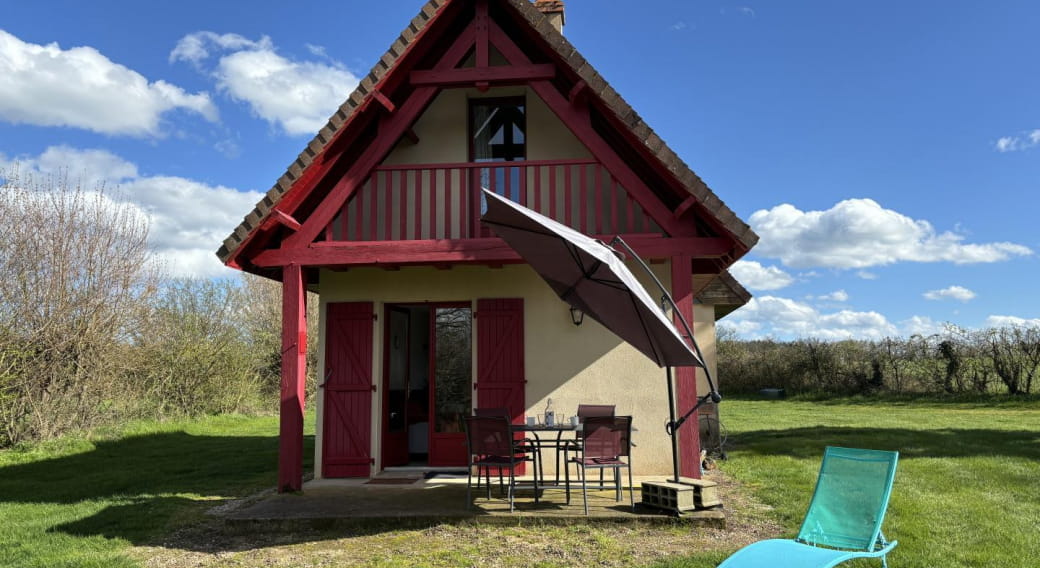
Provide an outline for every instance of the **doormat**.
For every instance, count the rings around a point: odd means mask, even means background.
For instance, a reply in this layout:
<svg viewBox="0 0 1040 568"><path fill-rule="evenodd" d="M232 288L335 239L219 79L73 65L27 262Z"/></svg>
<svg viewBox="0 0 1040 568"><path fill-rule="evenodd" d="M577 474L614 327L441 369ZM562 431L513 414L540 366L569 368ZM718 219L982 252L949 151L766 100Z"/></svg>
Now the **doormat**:
<svg viewBox="0 0 1040 568"><path fill-rule="evenodd" d="M465 478L469 476L465 470L460 470L458 471L434 471L424 473L424 479L443 478L450 479Z"/></svg>
<svg viewBox="0 0 1040 568"><path fill-rule="evenodd" d="M365 482L365 484L390 485L403 485L412 484L420 479L416 478L406 477L385 477L381 478L377 477L378 478L373 478Z"/></svg>

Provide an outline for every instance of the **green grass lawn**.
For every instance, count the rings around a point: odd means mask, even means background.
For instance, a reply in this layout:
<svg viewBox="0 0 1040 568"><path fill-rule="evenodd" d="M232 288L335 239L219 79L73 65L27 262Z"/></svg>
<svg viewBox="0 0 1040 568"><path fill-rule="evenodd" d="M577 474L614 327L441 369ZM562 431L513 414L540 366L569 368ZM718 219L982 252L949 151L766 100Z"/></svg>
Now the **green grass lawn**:
<svg viewBox="0 0 1040 568"><path fill-rule="evenodd" d="M1032 568L1040 565L1040 403L1036 399L989 402L894 401L880 402L857 399L822 401L768 401L734 400L723 402L722 419L729 432L729 458L721 467L753 491L760 500L772 506L790 538L797 532L812 490L824 447L830 445L900 451L900 461L884 530L887 537L901 543L888 558L893 567L988 566ZM711 566L702 558L693 557L668 563L662 566ZM879 562L862 561L849 566L879 566Z"/></svg>
<svg viewBox="0 0 1040 568"><path fill-rule="evenodd" d="M898 450L902 455L884 533L901 543L890 557L892 567L991 566L1032 568L1040 564L1040 402L1015 400L990 403L846 399L829 401L788 400L782 401L726 400L721 414L729 433L729 460L720 463L724 472L773 509L752 513L778 521L788 537L795 533L810 496L824 445ZM88 440L71 438L0 453L0 566L34 567L139 566L148 553L175 550L156 546L174 539L172 535L205 524L202 512L224 500L275 486L277 418L230 416L173 424L134 424L117 433ZM641 529L585 527L500 527L446 526L400 529L385 527L367 533L266 536L234 535L234 545L221 555L197 555L152 563L164 566L250 566L319 564L332 558L357 561L365 550L372 552L370 566L450 566L475 564L497 564L496 558L517 558L515 565L566 566L577 564L638 565L633 548L667 540L677 555L656 567L712 567L731 551L724 534L714 538L716 549L698 554L696 540L673 527ZM611 543L611 559L596 558L597 543ZM545 541L531 550L516 547Z"/></svg>
<svg viewBox="0 0 1040 568"><path fill-rule="evenodd" d="M108 567L139 566L128 553L131 546L153 542L178 527L198 520L203 511L225 500L276 485L277 417L221 416L184 423L145 423L128 425L119 432L89 440L71 437L38 445L0 452L0 567Z"/></svg>

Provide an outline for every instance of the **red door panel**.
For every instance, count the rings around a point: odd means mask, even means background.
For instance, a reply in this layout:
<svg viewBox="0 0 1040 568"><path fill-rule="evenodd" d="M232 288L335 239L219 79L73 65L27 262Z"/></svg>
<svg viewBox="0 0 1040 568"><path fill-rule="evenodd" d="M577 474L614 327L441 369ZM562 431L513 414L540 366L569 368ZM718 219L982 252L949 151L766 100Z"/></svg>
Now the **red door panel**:
<svg viewBox="0 0 1040 568"><path fill-rule="evenodd" d="M523 299L477 299L477 407L490 408L508 408L513 424L523 424L525 419L525 393ZM524 473L521 463L518 473Z"/></svg>
<svg viewBox="0 0 1040 568"><path fill-rule="evenodd" d="M374 384L372 375L373 337L373 304L369 302L329 303L327 317L325 371L327 378L324 384L324 407L322 461L323 477L370 477L373 460L371 454L371 418Z"/></svg>

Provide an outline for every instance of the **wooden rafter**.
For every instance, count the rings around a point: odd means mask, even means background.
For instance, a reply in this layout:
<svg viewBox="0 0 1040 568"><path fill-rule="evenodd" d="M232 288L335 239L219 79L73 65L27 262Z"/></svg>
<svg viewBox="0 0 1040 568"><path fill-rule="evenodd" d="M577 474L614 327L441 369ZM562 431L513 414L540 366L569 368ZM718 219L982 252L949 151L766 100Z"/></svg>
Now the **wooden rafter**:
<svg viewBox="0 0 1040 568"><path fill-rule="evenodd" d="M454 87L474 85L478 83L486 83L490 85L510 85L521 84L536 80L552 80L557 72L554 64L528 64L526 65L482 67L436 70L420 70L411 72L410 79L411 84L417 86L427 86Z"/></svg>

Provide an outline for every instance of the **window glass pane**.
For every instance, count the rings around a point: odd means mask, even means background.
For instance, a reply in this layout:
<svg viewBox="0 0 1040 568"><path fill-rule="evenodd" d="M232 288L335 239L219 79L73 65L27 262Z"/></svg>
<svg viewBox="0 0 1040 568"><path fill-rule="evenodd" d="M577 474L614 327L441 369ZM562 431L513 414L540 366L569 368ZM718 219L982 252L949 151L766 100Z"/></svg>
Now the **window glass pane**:
<svg viewBox="0 0 1040 568"><path fill-rule="evenodd" d="M525 139L526 123L524 99L506 99L504 100L471 100L471 114L470 118L472 150L471 160L479 162L521 161L526 157Z"/></svg>
<svg viewBox="0 0 1040 568"><path fill-rule="evenodd" d="M471 309L467 307L456 308L435 308L435 399L434 403L436 432L461 432L464 417L470 414L472 401L471 344Z"/></svg>

